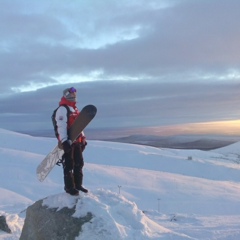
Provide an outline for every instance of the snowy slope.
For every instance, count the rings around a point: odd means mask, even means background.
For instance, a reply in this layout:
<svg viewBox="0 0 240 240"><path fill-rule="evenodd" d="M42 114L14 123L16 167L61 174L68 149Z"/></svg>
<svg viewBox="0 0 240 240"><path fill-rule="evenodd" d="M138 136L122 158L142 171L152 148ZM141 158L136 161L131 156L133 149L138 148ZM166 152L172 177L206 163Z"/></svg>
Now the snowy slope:
<svg viewBox="0 0 240 240"><path fill-rule="evenodd" d="M118 233L119 239L141 239L178 239L240 239L240 210L239 206L240 180L240 167L237 163L240 144L236 143L227 147L213 151L162 149L144 146L96 141L88 141L88 146L85 152L84 185L91 190L88 195L82 195L81 201L86 204L88 208L97 211L96 206L109 209L108 215L102 216L108 228L109 235ZM59 196L62 204L68 204L71 198L63 192L63 179L61 167L56 166L47 179L42 183L38 182L35 173L35 169L42 159L55 145L56 139L36 137L15 133L0 129L0 155L1 159L0 178L0 215L6 215L13 234L0 233L0 239L6 240L19 238L22 225L25 216L23 210L30 204L49 195L49 199ZM89 226L85 226L85 237L89 237L93 229ZM101 231L100 227L95 227L95 231ZM155 230L148 231L148 225Z"/></svg>

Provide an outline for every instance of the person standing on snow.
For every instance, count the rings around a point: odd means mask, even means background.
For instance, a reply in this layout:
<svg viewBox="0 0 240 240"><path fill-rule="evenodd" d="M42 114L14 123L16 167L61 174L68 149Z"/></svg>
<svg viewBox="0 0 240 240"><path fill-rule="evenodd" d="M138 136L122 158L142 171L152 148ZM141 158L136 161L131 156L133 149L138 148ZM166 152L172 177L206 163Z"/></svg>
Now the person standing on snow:
<svg viewBox="0 0 240 240"><path fill-rule="evenodd" d="M59 104L59 108L57 109L55 118L56 122L58 135L58 139L61 144L64 151L63 158L64 187L64 190L71 195L79 195L79 191L86 193L89 191L82 186L83 180L83 172L82 170L84 165L83 152L87 143L83 131L79 136L74 142L70 141L68 134L68 130L75 120L80 113L76 105L77 95L77 90L73 87L63 90L63 96ZM68 111L67 106L69 109Z"/></svg>

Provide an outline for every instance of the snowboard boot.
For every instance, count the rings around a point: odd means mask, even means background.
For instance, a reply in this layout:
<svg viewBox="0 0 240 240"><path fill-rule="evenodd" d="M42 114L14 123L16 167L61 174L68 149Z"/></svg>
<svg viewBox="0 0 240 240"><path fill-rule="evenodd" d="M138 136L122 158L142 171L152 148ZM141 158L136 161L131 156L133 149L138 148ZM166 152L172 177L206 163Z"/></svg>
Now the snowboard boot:
<svg viewBox="0 0 240 240"><path fill-rule="evenodd" d="M76 189L85 193L88 193L88 190L82 186L83 178L82 168L81 168L77 166L75 166L74 171L74 177L75 187Z"/></svg>
<svg viewBox="0 0 240 240"><path fill-rule="evenodd" d="M65 185L64 190L69 194L75 196L79 195L79 191L76 189L74 184L72 172L68 172L64 177L64 183Z"/></svg>
<svg viewBox="0 0 240 240"><path fill-rule="evenodd" d="M77 186L76 189L85 193L88 193L88 190L82 186Z"/></svg>
<svg viewBox="0 0 240 240"><path fill-rule="evenodd" d="M79 191L77 189L73 188L71 189L67 189L65 186L64 189L66 192L67 193L73 196L78 196L79 195Z"/></svg>

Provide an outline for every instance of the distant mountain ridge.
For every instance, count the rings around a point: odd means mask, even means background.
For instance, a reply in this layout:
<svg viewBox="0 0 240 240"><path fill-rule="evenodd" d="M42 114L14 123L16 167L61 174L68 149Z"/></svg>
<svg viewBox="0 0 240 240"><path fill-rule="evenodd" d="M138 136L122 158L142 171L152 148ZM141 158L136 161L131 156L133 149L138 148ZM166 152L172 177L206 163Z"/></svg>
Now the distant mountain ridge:
<svg viewBox="0 0 240 240"><path fill-rule="evenodd" d="M128 143L135 144L151 146L161 148L186 149L211 150L224 147L237 142L240 141L240 136L226 135L213 135L209 134L203 135L174 135L168 136L139 134L121 135L118 131L117 135L113 130L101 130L101 134L96 130L92 130L86 129L85 132L88 139L93 140L100 140L112 142ZM47 137L54 138L53 130L38 130L40 131L22 132L20 133L27 134L34 136Z"/></svg>
<svg viewBox="0 0 240 240"><path fill-rule="evenodd" d="M161 148L187 149L210 150L211 150L227 146L236 142L240 141L240 137L229 136L199 135L188 135L166 136L143 135L142 135L133 135L125 137L110 139L105 140L107 141L118 142L145 145Z"/></svg>

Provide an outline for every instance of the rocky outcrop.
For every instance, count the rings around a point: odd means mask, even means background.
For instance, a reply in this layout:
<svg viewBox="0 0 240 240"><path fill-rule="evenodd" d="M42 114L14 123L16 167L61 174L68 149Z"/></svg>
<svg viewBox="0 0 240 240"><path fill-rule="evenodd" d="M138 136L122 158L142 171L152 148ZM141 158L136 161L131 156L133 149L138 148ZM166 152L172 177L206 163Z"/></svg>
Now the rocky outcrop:
<svg viewBox="0 0 240 240"><path fill-rule="evenodd" d="M32 205L27 208L26 216L25 221L20 240L47 240L51 239L56 240L63 240L67 239L69 240L74 239L78 236L83 224L90 222L93 217L91 213L87 213L85 217L77 218L72 216L75 211L75 207L71 208L65 207L59 210L56 208L50 208L43 205L43 200L39 200Z"/></svg>
<svg viewBox="0 0 240 240"><path fill-rule="evenodd" d="M135 203L128 200L122 195L103 189L98 190L77 196L72 196L66 193L62 193L49 196L36 202L27 209L25 221L20 240L70 240L81 239L100 240L141 239L148 240L171 239L190 239L187 235L176 233L162 226L150 219L139 209Z"/></svg>
<svg viewBox="0 0 240 240"><path fill-rule="evenodd" d="M10 227L9 229L6 219L6 217L4 216L0 216L0 230L8 233L11 233Z"/></svg>

